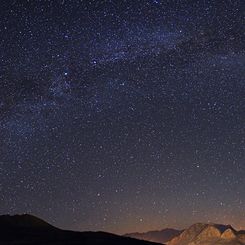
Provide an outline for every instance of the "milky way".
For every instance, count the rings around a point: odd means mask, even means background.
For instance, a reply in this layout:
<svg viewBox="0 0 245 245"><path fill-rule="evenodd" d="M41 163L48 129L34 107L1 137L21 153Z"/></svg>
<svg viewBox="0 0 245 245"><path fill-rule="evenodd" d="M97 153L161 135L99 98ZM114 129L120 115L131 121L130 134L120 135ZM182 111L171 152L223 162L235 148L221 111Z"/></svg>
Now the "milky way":
<svg viewBox="0 0 245 245"><path fill-rule="evenodd" d="M112 1L42 1L5 1L1 3L0 44L0 213L33 213L60 227L78 230L102 230L119 233L163 228L169 226L182 228L199 221L233 224L236 228L245 228L245 71L244 1L168 1L158 0Z"/></svg>

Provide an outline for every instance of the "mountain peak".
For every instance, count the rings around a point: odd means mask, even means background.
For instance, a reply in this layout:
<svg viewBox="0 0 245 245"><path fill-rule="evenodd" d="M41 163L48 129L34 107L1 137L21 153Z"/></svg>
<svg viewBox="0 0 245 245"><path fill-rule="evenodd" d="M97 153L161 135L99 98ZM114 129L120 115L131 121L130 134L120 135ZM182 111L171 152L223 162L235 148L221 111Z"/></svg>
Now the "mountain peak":
<svg viewBox="0 0 245 245"><path fill-rule="evenodd" d="M236 235L234 229L229 228L227 229L222 233L221 237L224 239L235 239L236 237Z"/></svg>
<svg viewBox="0 0 245 245"><path fill-rule="evenodd" d="M222 233L215 225L208 224L197 236L196 234L195 240L197 241L201 241L209 239L220 238Z"/></svg>
<svg viewBox="0 0 245 245"><path fill-rule="evenodd" d="M228 229L230 229L234 231L236 230L230 225L216 224L210 224L212 225L218 229L220 229L218 230L222 233Z"/></svg>

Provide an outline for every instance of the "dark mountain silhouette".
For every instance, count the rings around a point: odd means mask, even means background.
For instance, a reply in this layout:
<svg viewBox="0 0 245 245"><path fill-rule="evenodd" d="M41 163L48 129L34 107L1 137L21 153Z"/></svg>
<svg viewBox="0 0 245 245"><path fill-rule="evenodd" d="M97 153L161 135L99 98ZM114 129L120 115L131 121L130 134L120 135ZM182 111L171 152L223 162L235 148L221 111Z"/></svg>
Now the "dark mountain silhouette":
<svg viewBox="0 0 245 245"><path fill-rule="evenodd" d="M178 235L183 231L174 229L167 228L162 230L151 231L143 233L131 233L125 234L125 236L138 239L155 242L161 243L165 243Z"/></svg>
<svg viewBox="0 0 245 245"><path fill-rule="evenodd" d="M31 215L26 214L24 215L13 215L15 216L6 215L0 216L0 244L3 245L69 245L74 245L78 244L89 245L151 245L157 244L146 241L142 241L135 239L116 235L104 232L80 232L68 231L59 229L36 217Z"/></svg>
<svg viewBox="0 0 245 245"><path fill-rule="evenodd" d="M0 216L0 226L1 230L4 229L4 230L22 228L27 228L29 227L33 229L35 228L42 229L58 229L43 220L32 215L26 214L22 214L24 215L14 215L12 216L8 215L4 215Z"/></svg>
<svg viewBox="0 0 245 245"><path fill-rule="evenodd" d="M199 223L195 224L183 231L171 229L166 229L159 231L152 231L144 233L136 233L126 234L126 236L120 236L104 232L79 232L63 230L55 227L41 219L28 214L16 215L12 216L8 215L4 215L0 216L0 244L3 245L66 245L74 245L78 244L89 245L140 245L148 245L161 244L152 242L153 241L161 242L166 241L167 245L211 245L215 244L224 245L245 245L245 231L236 231L231 225L209 224ZM141 240L134 239L136 238L141 239Z"/></svg>

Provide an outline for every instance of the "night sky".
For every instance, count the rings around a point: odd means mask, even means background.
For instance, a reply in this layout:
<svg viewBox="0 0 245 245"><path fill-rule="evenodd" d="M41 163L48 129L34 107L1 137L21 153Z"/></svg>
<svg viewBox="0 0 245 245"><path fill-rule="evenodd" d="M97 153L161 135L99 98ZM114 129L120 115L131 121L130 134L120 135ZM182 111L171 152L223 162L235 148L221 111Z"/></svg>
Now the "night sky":
<svg viewBox="0 0 245 245"><path fill-rule="evenodd" d="M231 223L237 229L245 228L245 20L245 2L241 0L201 0L197 1L185 0L64 0L57 1L37 0L1 0L0 17L0 214L32 213L59 227L78 230L102 230L120 234L135 231L144 231L169 227L183 228L197 222Z"/></svg>

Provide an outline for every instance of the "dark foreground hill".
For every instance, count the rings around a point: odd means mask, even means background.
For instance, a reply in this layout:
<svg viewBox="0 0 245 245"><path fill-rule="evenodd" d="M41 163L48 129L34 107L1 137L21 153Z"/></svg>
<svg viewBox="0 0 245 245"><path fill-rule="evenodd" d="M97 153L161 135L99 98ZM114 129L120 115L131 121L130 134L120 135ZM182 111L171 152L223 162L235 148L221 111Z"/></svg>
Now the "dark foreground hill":
<svg viewBox="0 0 245 245"><path fill-rule="evenodd" d="M77 244L86 245L151 245L156 245L156 243L153 243L115 235L113 234L102 232L78 232L62 230L57 228L38 218L34 216L25 214L26 215L16 215L12 216L6 215L0 216L0 244L3 245L57 245L79 245Z"/></svg>

